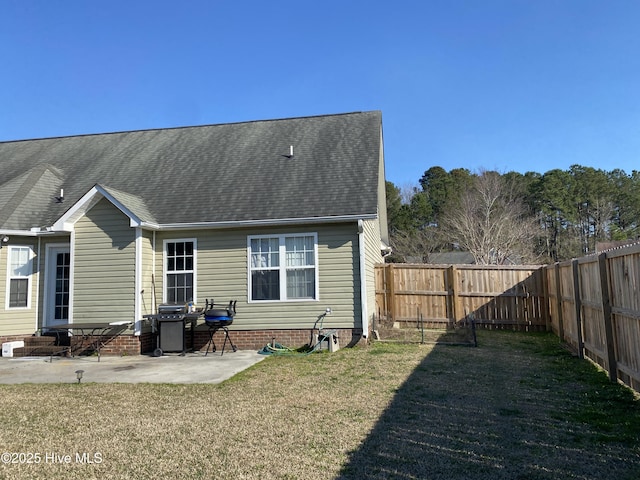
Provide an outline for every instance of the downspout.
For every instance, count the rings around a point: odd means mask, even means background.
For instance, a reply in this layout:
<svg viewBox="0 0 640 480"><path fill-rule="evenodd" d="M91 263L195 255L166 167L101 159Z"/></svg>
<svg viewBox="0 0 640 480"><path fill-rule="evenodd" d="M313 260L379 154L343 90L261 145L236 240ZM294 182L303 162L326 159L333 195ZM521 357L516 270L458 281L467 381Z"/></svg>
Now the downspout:
<svg viewBox="0 0 640 480"><path fill-rule="evenodd" d="M360 292L362 333L362 337L366 339L368 336L368 330L369 326L367 304L366 268L365 265L366 258L365 247L364 224L363 219L358 219L358 235L359 257Z"/></svg>
<svg viewBox="0 0 640 480"><path fill-rule="evenodd" d="M43 261L41 254L41 243L42 238L38 235L37 252L37 266L36 285L35 314L35 326L34 331L38 331L39 328L38 323L38 319L40 304L40 278L44 269L45 271L44 265L39 264Z"/></svg>
<svg viewBox="0 0 640 480"><path fill-rule="evenodd" d="M69 296L68 315L68 319L69 323L73 323L74 307L75 276L75 256L76 238L75 229L73 229L70 234L69 245L70 245L69 276Z"/></svg>
<svg viewBox="0 0 640 480"><path fill-rule="evenodd" d="M135 227L135 269L134 274L135 278L134 283L135 292L136 292L134 304L134 335L138 336L141 334L142 324L142 296L144 295L144 291L142 288L142 229L139 227Z"/></svg>
<svg viewBox="0 0 640 480"><path fill-rule="evenodd" d="M155 277L156 269L156 231L154 230L152 234L152 279L151 283L152 287L152 300L151 298L152 306L152 312L157 312L156 289Z"/></svg>

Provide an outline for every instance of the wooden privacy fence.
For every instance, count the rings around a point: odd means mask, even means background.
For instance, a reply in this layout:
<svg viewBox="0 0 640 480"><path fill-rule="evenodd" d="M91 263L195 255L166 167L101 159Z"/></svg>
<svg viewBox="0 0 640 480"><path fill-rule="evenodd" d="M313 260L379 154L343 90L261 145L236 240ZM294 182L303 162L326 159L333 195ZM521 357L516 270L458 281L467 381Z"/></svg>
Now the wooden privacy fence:
<svg viewBox="0 0 640 480"><path fill-rule="evenodd" d="M472 315L478 327L493 328L514 328L526 330L547 330L549 318L546 299L544 270L539 266L492 266L458 265L392 264L376 265L376 298L378 318L404 323L418 322L418 314L429 327L444 327L455 324Z"/></svg>
<svg viewBox="0 0 640 480"><path fill-rule="evenodd" d="M550 308L551 328L562 340L572 346L579 354L602 366L608 373L612 381L619 380L640 392L640 291L640 245L627 247L552 265L545 266Z"/></svg>
<svg viewBox="0 0 640 480"><path fill-rule="evenodd" d="M535 331L551 330L576 351L580 357L586 357L606 370L612 382L619 380L640 392L640 243L632 246L543 267L531 266L502 266L387 264L375 266L377 318L386 321L417 325L420 317L428 327L447 327L473 316L478 328L504 328Z"/></svg>

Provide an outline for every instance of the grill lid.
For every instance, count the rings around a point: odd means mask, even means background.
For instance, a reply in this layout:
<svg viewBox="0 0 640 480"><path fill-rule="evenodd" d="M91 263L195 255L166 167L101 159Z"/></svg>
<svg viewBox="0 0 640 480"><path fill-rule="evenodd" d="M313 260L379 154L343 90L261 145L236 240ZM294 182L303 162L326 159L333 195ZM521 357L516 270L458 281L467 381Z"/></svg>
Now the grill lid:
<svg viewBox="0 0 640 480"><path fill-rule="evenodd" d="M158 314L176 314L187 313L186 306L178 304L159 304L158 307Z"/></svg>

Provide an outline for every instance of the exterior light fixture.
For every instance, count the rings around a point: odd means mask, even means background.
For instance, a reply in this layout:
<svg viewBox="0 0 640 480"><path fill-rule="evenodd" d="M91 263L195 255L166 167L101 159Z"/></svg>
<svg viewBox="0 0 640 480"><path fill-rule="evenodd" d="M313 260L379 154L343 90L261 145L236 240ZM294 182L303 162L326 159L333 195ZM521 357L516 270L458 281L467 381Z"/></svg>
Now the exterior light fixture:
<svg viewBox="0 0 640 480"><path fill-rule="evenodd" d="M78 384L81 383L82 378L83 376L84 370L77 370L75 371L76 375Z"/></svg>

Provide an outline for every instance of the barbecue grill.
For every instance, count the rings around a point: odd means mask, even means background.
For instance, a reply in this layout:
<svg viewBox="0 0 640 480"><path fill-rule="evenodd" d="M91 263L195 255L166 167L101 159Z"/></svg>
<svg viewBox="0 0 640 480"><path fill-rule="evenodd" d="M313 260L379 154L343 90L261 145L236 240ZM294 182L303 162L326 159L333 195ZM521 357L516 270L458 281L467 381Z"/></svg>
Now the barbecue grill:
<svg viewBox="0 0 640 480"><path fill-rule="evenodd" d="M221 355L223 355L228 340L232 348L233 352L237 352L237 347L233 343L229 335L228 326L232 324L236 311L236 301L231 300L227 306L217 305L212 299L210 304L207 298L205 304L204 315L204 319L209 331L209 341L205 355L208 355L210 347L212 347L212 352L216 352L216 346L213 337L218 330L223 330L225 337Z"/></svg>
<svg viewBox="0 0 640 480"><path fill-rule="evenodd" d="M158 313L144 316L152 321L152 331L155 335L156 339L156 347L153 352L153 356L162 356L164 352L180 352L183 356L186 352L186 324L190 323L191 343L192 347L194 343L194 333L195 325L200 314L196 312L188 312L186 306L177 304L162 304L158 306Z"/></svg>

